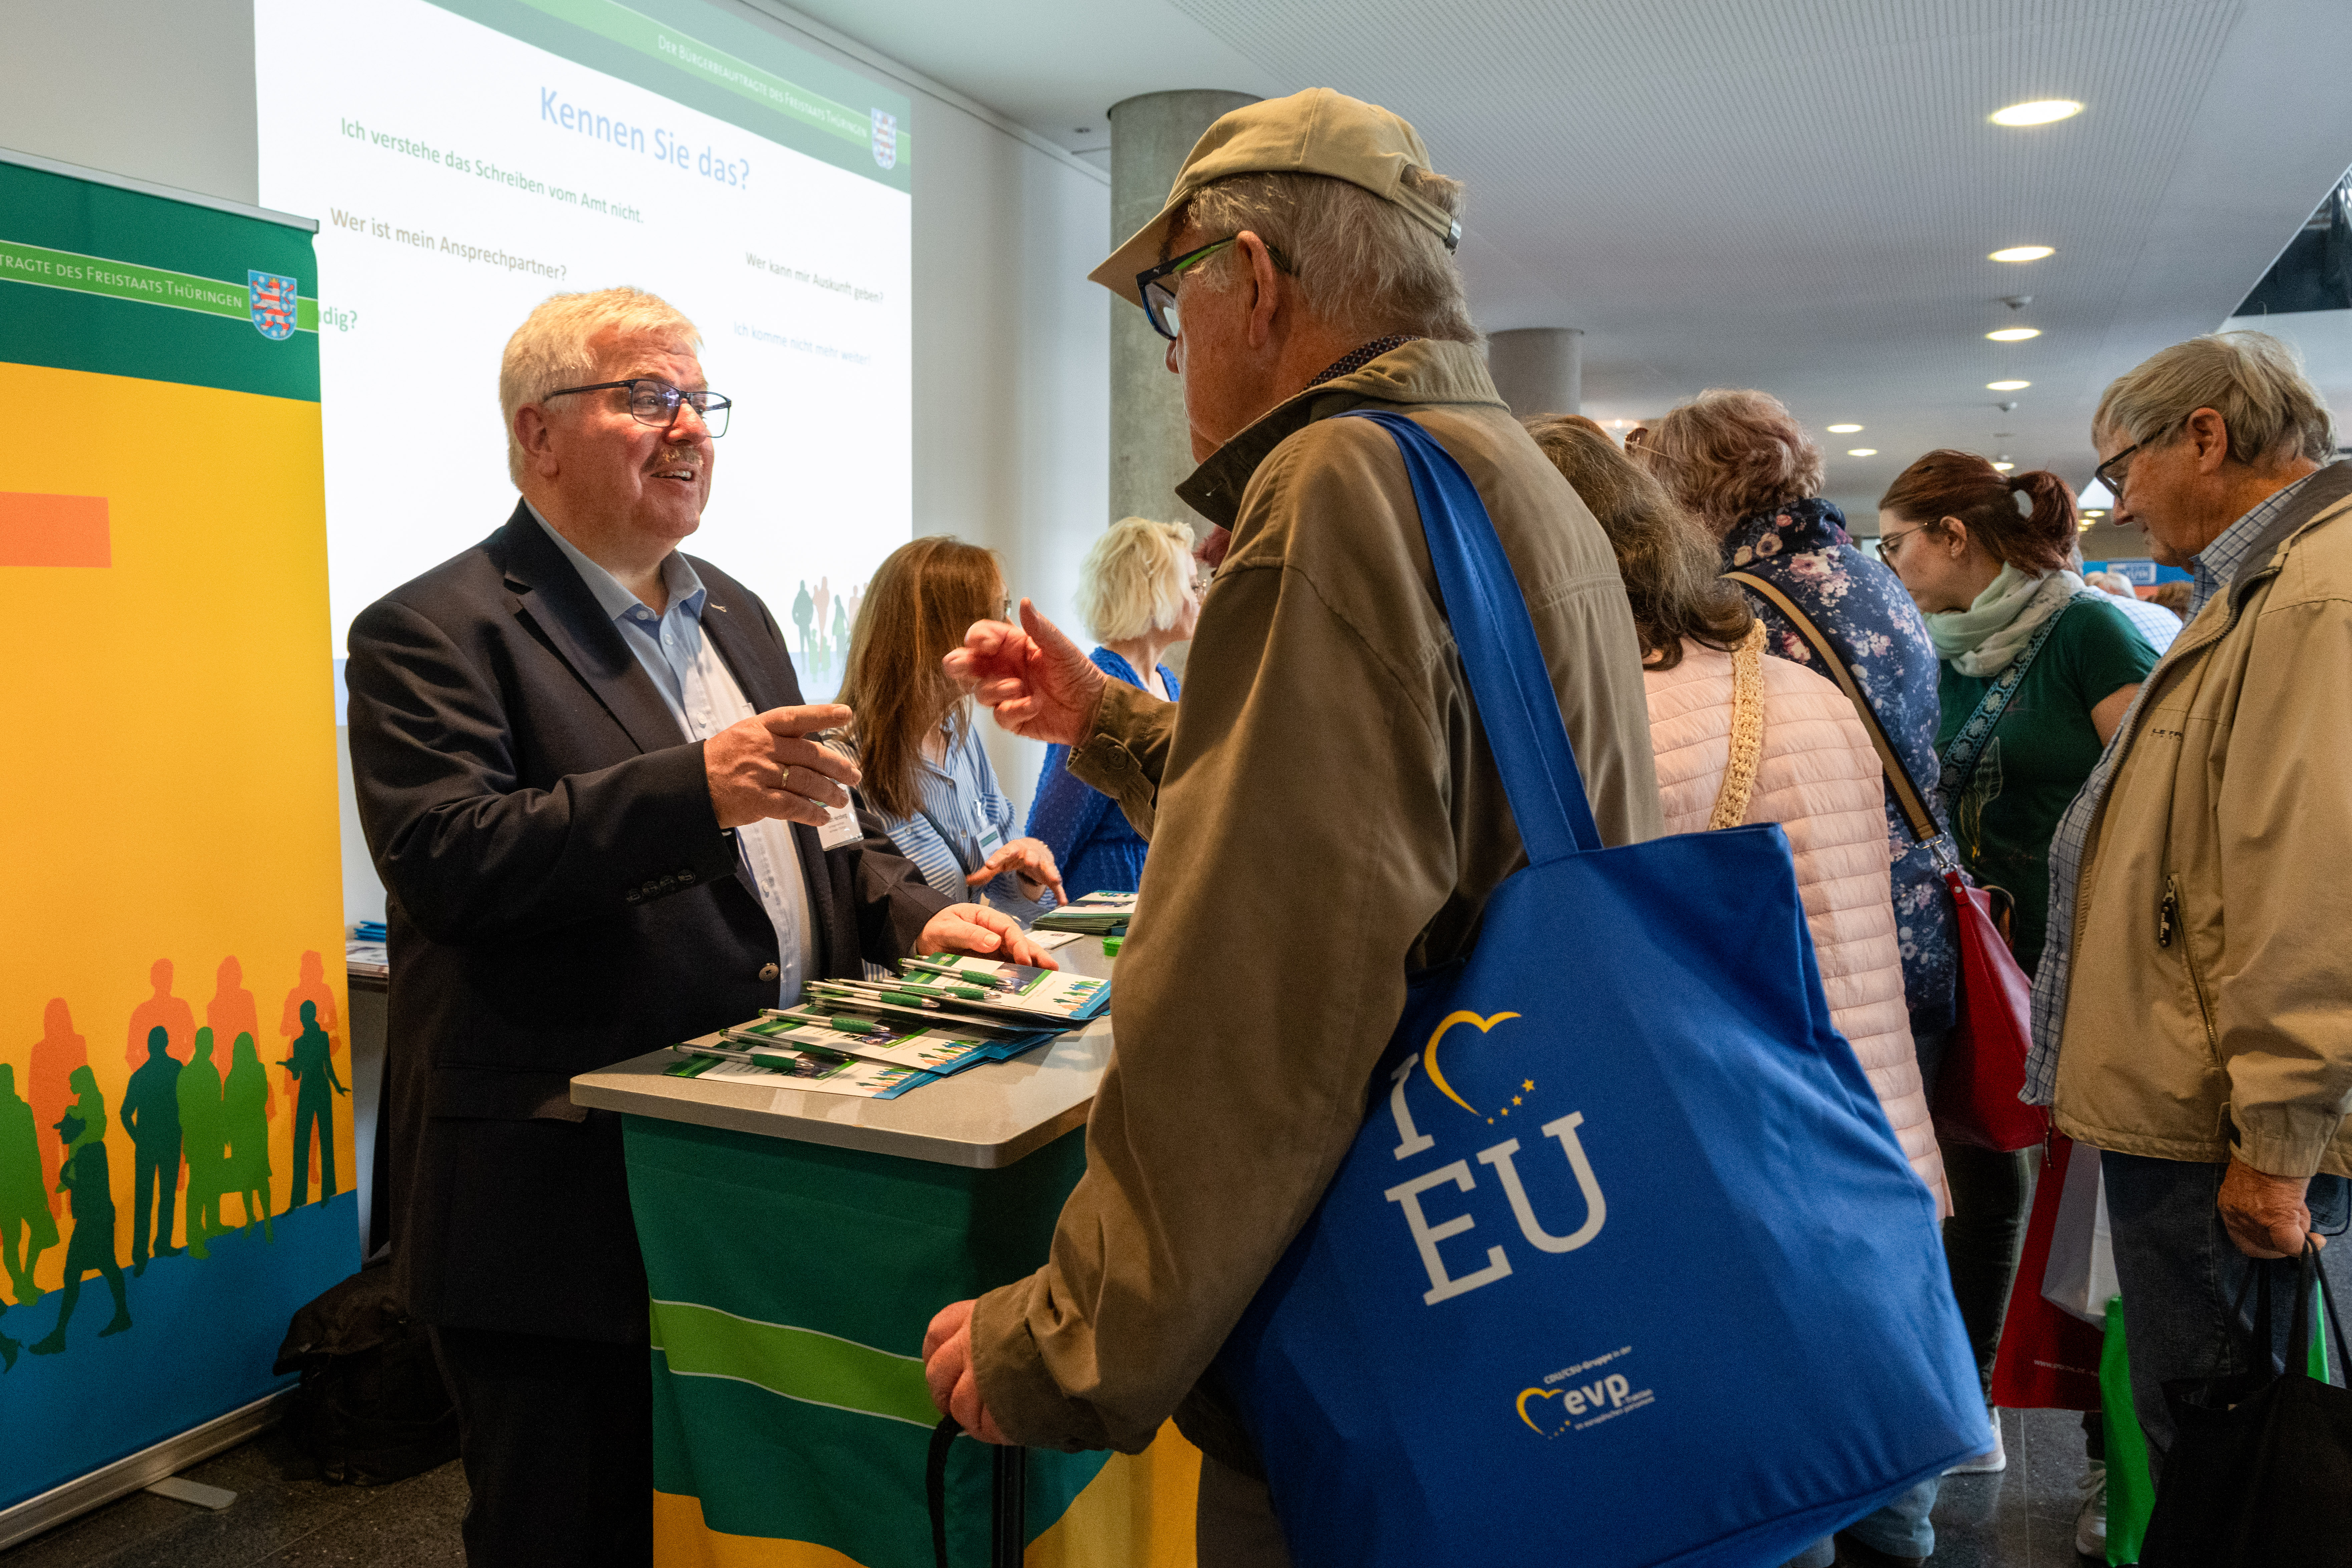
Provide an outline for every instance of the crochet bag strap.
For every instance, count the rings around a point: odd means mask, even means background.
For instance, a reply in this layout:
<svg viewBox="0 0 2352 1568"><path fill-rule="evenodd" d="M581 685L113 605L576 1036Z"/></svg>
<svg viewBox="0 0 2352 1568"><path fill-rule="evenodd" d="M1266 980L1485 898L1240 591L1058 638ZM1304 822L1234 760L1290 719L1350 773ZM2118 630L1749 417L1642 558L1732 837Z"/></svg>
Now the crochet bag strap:
<svg viewBox="0 0 2352 1568"><path fill-rule="evenodd" d="M1744 821L1750 804L1759 762L1764 724L1763 648L1767 633L1759 619L1733 652L1732 716L1727 767L1708 824L1709 832L1737 826Z"/></svg>

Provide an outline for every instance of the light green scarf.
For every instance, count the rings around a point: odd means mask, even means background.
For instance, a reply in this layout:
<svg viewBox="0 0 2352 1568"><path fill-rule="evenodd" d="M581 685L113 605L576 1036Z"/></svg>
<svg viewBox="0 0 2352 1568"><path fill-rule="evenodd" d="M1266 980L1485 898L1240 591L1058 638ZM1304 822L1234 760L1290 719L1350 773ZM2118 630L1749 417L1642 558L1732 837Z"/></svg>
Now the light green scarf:
<svg viewBox="0 0 2352 1568"><path fill-rule="evenodd" d="M2041 625L2084 588L2083 579L2068 570L2027 574L2012 563L2004 563L2000 573L1966 610L1938 611L1924 616L1937 655L1961 675L1979 678L1996 675L2018 657Z"/></svg>

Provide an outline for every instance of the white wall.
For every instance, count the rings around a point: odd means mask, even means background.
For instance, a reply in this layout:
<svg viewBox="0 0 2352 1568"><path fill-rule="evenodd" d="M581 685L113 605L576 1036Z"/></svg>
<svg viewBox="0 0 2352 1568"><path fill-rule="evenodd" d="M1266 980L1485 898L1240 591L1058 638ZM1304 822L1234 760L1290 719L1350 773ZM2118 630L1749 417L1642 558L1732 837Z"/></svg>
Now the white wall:
<svg viewBox="0 0 2352 1568"><path fill-rule="evenodd" d="M1108 520L1108 373L1109 297L1084 280L1109 247L1108 176L928 82L764 0L719 0L799 47L894 80L912 98L914 290L914 512L918 533L949 531L1000 551L1011 589L1070 625L1077 560ZM0 0L0 145L248 204L257 199L251 0ZM347 918L381 918L383 899L359 840L346 753L342 763ZM1044 750L982 723L1004 787L1024 820Z"/></svg>

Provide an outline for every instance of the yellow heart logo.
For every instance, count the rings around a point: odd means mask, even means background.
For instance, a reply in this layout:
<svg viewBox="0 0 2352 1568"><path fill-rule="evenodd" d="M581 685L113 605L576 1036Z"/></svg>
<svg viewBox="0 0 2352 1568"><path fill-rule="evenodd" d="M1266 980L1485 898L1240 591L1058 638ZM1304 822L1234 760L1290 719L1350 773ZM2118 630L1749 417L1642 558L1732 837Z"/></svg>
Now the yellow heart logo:
<svg viewBox="0 0 2352 1568"><path fill-rule="evenodd" d="M1435 1028L1424 1047L1423 1065L1427 1077L1448 1099L1475 1115L1479 1113L1452 1088L1440 1071L1437 1062L1437 1047L1442 1038L1457 1024L1466 1023L1475 1025L1483 1035L1502 1021L1521 1017L1518 1013L1504 1012L1485 1018L1466 1010L1451 1013Z"/></svg>
<svg viewBox="0 0 2352 1568"><path fill-rule="evenodd" d="M1528 1403L1530 1399L1552 1399L1560 1397L1561 1390L1547 1390L1538 1387L1529 1387L1521 1391L1515 1404L1520 1419L1532 1430L1548 1437L1558 1435L1558 1430L1549 1431L1536 1423L1528 1415ZM1564 1418L1559 1430L1567 1429Z"/></svg>

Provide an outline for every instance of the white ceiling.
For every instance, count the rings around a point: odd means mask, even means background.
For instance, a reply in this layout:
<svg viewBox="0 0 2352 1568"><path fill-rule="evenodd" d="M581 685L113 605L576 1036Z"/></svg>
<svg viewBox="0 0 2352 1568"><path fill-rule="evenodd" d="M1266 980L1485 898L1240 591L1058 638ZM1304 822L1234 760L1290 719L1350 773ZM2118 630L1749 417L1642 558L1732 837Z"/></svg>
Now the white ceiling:
<svg viewBox="0 0 2352 1568"><path fill-rule="evenodd" d="M2352 161L2352 5L2343 0L1679 0L1644 6L1585 0L793 0L803 12L1082 154L1108 147L1108 105L1141 91L1213 88L1270 95L1323 84L1386 104L1419 126L1439 167L1472 187L1464 263L1482 327L1582 327L1587 413L1602 417L1648 415L1709 384L1760 385L1814 424L1857 421L1864 435L1829 437L1831 489L1866 529L1875 496L1910 458L1938 444L1969 447L2088 479L2087 418L2104 383L2166 343L2220 324ZM2052 126L2009 131L1985 120L2005 103L2053 96L2084 101L2085 113ZM2053 258L2017 267L1984 259L1997 247L2053 245ZM2014 323L2043 329L2025 344L1991 344L1981 334ZM2030 379L2030 391L1994 395L1985 382ZM2014 313L1999 300L2022 292L2034 302Z"/></svg>

